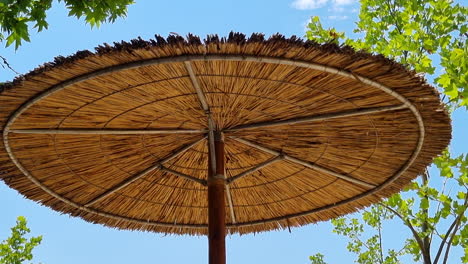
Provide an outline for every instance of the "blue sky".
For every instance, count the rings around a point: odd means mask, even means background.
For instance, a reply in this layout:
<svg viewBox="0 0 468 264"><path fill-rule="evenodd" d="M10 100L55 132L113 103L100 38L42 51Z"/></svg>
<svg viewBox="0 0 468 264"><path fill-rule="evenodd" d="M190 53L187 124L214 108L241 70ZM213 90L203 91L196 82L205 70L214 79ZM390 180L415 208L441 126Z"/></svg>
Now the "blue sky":
<svg viewBox="0 0 468 264"><path fill-rule="evenodd" d="M190 32L202 36L215 33L225 37L232 30L246 33L261 32L270 35L278 32L287 36L294 35L303 36L308 19L312 16L319 15L326 26L334 26L341 30L349 32L352 28L358 12L358 4L352 0L292 0L270 1L266 0L206 1L190 1L174 0L170 1L138 0L136 4L130 6L127 18L118 20L113 24L106 24L97 29L91 29L82 22L68 16L62 4L58 4L48 13L50 25L49 30L31 36L31 43L26 43L17 51L11 48L2 50L1 55L7 58L12 66L20 73L26 72L58 55L69 55L79 50L90 49L104 42L127 40L140 36L145 39L151 38L156 34L167 36L171 31L183 35ZM0 183L0 240L6 238L18 215L26 216L34 235L43 235L43 243L35 251L35 261L47 264L104 263L207 263L207 237L169 236L152 233L121 231L91 224L79 219L60 214L23 198L14 191ZM267 263L271 264L288 263L309 263L308 256L317 252L323 253L331 263L352 263L352 255L346 252L345 241L331 232L331 225L326 222L292 229L290 234L287 230L253 235L233 236L227 238L227 253L228 263ZM457 111L453 123L455 128L453 146L454 152L460 153L467 148L468 144L463 136L468 120L466 113ZM406 230L394 229L389 239L391 244L405 234ZM12 72L0 69L0 81L11 80L16 75Z"/></svg>

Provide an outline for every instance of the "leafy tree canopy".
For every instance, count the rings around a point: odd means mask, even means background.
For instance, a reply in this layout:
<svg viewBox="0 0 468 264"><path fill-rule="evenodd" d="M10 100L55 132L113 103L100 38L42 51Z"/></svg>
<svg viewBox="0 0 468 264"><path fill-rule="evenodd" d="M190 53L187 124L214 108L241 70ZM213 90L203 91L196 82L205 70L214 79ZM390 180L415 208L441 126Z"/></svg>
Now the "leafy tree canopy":
<svg viewBox="0 0 468 264"><path fill-rule="evenodd" d="M353 32L358 34L358 38L347 38L344 33L332 28L324 29L318 17L313 17L308 25L307 38L320 42L328 42L343 43L353 47L358 50L364 50L384 55L412 68L418 72L433 75L435 79L434 84L440 87L453 105L468 107L468 7L456 4L449 0L360 0L361 5L358 22ZM441 73L435 71L435 67L440 60Z"/></svg>
<svg viewBox="0 0 468 264"><path fill-rule="evenodd" d="M433 160L443 182L426 172L406 189L406 193L394 195L382 203L373 206L362 212L360 218L352 217L339 218L332 221L335 233L348 239L347 250L357 255L356 262L362 264L400 264L403 256L411 256L414 261L426 264L449 263L451 248L456 247L462 250L461 263L468 263L468 230L467 219L468 197L468 154L453 157L447 150L443 155ZM438 87L452 108L461 107L468 108L468 8L449 0L361 0L359 19L354 30L357 38L348 38L344 33L332 28L324 29L318 17L313 17L308 26L306 38L324 43L332 42L351 46L356 49L382 54L395 60L420 73L426 74L434 79L434 85ZM409 232L409 236L404 239L400 248L394 249L383 246L385 227L386 223L400 221ZM310 257L311 264L325 264L325 256L317 254Z"/></svg>
<svg viewBox="0 0 468 264"><path fill-rule="evenodd" d="M27 226L27 220L21 216L17 218L16 225L11 228L11 235L7 239L0 243L0 264L19 264L32 260L33 256L31 251L42 242L42 236L27 238L25 237L31 231Z"/></svg>
<svg viewBox="0 0 468 264"><path fill-rule="evenodd" d="M0 35L0 42L5 41L7 47L14 43L17 49L22 43L22 41L30 41L29 35L30 25L39 32L48 28L47 15L46 11L52 7L53 0L0 0L0 24L1 28ZM84 17L85 21L93 27L98 26L104 22L114 22L118 17L125 16L127 11L127 6L134 2L130 0L58 0L58 2L63 2L68 10L68 15L78 18Z"/></svg>

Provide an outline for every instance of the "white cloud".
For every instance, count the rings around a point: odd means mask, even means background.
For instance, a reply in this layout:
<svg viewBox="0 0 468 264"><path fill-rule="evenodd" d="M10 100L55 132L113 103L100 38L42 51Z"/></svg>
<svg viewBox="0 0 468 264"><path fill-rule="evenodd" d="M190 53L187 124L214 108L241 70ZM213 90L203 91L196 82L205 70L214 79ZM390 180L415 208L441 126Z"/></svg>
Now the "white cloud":
<svg viewBox="0 0 468 264"><path fill-rule="evenodd" d="M334 4L338 6L347 5L353 4L353 3L357 1L355 0L333 0Z"/></svg>
<svg viewBox="0 0 468 264"><path fill-rule="evenodd" d="M328 16L329 19L334 20L344 20L348 19L348 16L344 15L331 15L333 16Z"/></svg>
<svg viewBox="0 0 468 264"><path fill-rule="evenodd" d="M297 9L304 10L321 8L329 3L333 4L333 8L340 8L341 6L353 4L354 3L358 1L356 0L295 0L292 4L293 7Z"/></svg>
<svg viewBox="0 0 468 264"><path fill-rule="evenodd" d="M293 7L297 9L303 10L312 9L316 9L325 6L328 1L329 0L295 0L292 4Z"/></svg>
<svg viewBox="0 0 468 264"><path fill-rule="evenodd" d="M345 8L343 7L337 6L335 5L328 9L329 12L337 13L341 13L345 11Z"/></svg>

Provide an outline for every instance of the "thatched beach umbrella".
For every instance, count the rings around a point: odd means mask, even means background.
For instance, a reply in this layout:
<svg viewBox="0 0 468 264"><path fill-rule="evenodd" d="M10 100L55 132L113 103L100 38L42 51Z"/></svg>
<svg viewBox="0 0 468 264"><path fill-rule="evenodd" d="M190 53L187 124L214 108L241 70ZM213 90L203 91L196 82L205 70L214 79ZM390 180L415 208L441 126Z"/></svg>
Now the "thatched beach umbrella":
<svg viewBox="0 0 468 264"><path fill-rule="evenodd" d="M301 225L330 219L367 206L398 191L421 172L449 143L451 131L450 120L434 89L413 73L391 60L331 44L324 45L276 35L264 40L263 35L255 34L246 40L245 35L232 33L226 40L211 35L203 42L196 36L160 38L150 41L136 40L97 47L96 52L82 51L70 57L61 57L1 87L0 100L0 123L3 133L0 155L1 178L10 186L29 198L57 210L93 222L116 228L182 234L209 234L210 263L225 263L225 234L258 232Z"/></svg>

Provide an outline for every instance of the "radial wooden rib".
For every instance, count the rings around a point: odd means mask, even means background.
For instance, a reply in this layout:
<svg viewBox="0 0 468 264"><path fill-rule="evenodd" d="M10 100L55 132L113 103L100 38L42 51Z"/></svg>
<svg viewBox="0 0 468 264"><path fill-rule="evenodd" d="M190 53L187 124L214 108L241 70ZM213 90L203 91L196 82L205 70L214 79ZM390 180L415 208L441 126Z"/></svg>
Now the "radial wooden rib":
<svg viewBox="0 0 468 264"><path fill-rule="evenodd" d="M197 78L195 74L190 61L185 61L184 63L191 80L193 86L196 91L199 100L203 110L204 110L208 120L208 137L209 145L211 160L211 167L212 171L216 171L216 160L214 148L214 136L215 124L210 112L210 109L206 97L201 88Z"/></svg>
<svg viewBox="0 0 468 264"><path fill-rule="evenodd" d="M257 144L253 142L243 139L232 136L229 137L239 142L252 147L271 154L277 156L282 155L284 159L301 165L305 167L309 168L328 174L355 184L357 184L369 188L374 188L378 186L365 182L358 179L353 178L349 176L338 173L331 170L310 162L298 159L287 155L287 154L274 150L268 148Z"/></svg>
<svg viewBox="0 0 468 264"><path fill-rule="evenodd" d="M233 207L233 203L230 188L231 187L227 184L225 184L226 194L228 200L228 204L229 206L231 218L232 224L236 224L237 223L235 213Z"/></svg>
<svg viewBox="0 0 468 264"><path fill-rule="evenodd" d="M215 142L214 144L215 132L215 124L211 114L208 110L207 112L208 126L208 138L209 148L211 152L209 152L210 158L211 158L210 167L212 171L216 171L216 158L214 154Z"/></svg>
<svg viewBox="0 0 468 264"><path fill-rule="evenodd" d="M196 182L203 185L203 186L207 186L207 182L206 180L202 180L192 176L182 173L176 171L166 167L162 166L160 166L159 169L163 171L167 172L179 177Z"/></svg>
<svg viewBox="0 0 468 264"><path fill-rule="evenodd" d="M84 205L85 207L89 207L97 202L102 200L115 192L120 190L124 188L135 181L143 177L149 173L157 169L161 169L163 164L176 157L194 146L206 138L207 137L203 137L203 138L187 145L181 148L175 152L171 155L163 159L152 166L133 176L121 182L115 186L96 197Z"/></svg>
<svg viewBox="0 0 468 264"><path fill-rule="evenodd" d="M230 189L226 181L226 174L224 171L223 175L224 179L224 183L226 191L226 193L228 201L228 205L230 210L231 218L233 221L233 223L236 223L236 220L233 207L232 197ZM217 132L218 136L222 138L223 142L224 140L224 133L220 132ZM225 165L225 163L223 166L224 169ZM211 121L211 116L210 119ZM216 170L216 165L215 168ZM214 140L213 141L214 143Z"/></svg>
<svg viewBox="0 0 468 264"><path fill-rule="evenodd" d="M216 125L213 119L206 97L201 88L192 66L190 61L184 61L185 66L192 82L193 87L195 89L201 105L206 114L208 122L208 133L209 153L211 162L210 167L214 174L217 170L216 166L217 162L215 152L215 129ZM232 220L235 224L235 218L233 206L231 193L229 188L226 184L226 191ZM218 137L224 137L220 132ZM225 174L223 174L223 175L225 179Z"/></svg>
<svg viewBox="0 0 468 264"><path fill-rule="evenodd" d="M237 131L245 129L262 128L283 125L289 125L302 123L316 121L320 121L330 119L356 116L375 113L397 110L404 109L408 107L405 105L393 105L391 106L387 106L367 108L345 111L334 113L315 115L276 121L269 121L242 125L225 130L224 132L230 132Z"/></svg>
<svg viewBox="0 0 468 264"><path fill-rule="evenodd" d="M96 135L139 135L162 134L181 134L202 133L206 133L206 130L175 129L166 129L168 130L160 129L13 129L8 131L9 133L24 134L52 134L75 135L85 135L89 134Z"/></svg>
<svg viewBox="0 0 468 264"><path fill-rule="evenodd" d="M204 111L209 111L209 107L205 96L200 86L196 76L191 65L191 62L189 61L185 61L184 63L186 68L188 72L193 85L196 91L198 97L200 101L202 107Z"/></svg>
<svg viewBox="0 0 468 264"><path fill-rule="evenodd" d="M264 162L260 163L256 166L248 170L238 174L232 177L227 180L227 184L230 184L235 181L254 172L259 170L280 160L284 159L284 157L283 155L279 155L277 156Z"/></svg>

